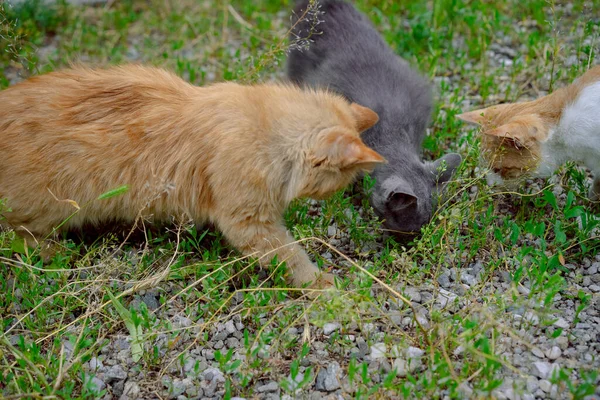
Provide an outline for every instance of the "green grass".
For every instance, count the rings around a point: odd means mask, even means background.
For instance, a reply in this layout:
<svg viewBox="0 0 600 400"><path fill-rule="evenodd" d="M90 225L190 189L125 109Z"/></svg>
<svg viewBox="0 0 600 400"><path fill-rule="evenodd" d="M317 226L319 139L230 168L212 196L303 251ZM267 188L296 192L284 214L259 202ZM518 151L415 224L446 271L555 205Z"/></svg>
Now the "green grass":
<svg viewBox="0 0 600 400"><path fill-rule="evenodd" d="M462 398L461 385L469 384L481 397L492 393L512 370L528 375L528 368L512 366L502 353L502 343L508 338L529 349L530 335L552 338L571 335L553 325L557 311L554 306L556 297L571 299L579 316L598 295L573 289L582 279L580 265L598 254L599 210L585 198L589 181L584 170L569 163L550 180L528 182L519 193L495 193L486 186L479 160L477 132L461 124L454 116L472 107L534 97L566 84L592 64L600 47L599 1L575 1L571 10L549 1L415 0L359 0L356 5L369 15L388 43L403 57L434 80L439 99L425 148L427 158L458 150L465 159L438 213L413 243L403 245L382 237L381 228L368 205L349 190L321 203L298 201L285 213L289 228L304 242L320 265L340 271L341 291L310 300L285 287L280 267L266 273L228 248L218 232L185 226L149 230L125 242L124 235L105 234L91 239L70 238L60 241L61 250L48 265L25 248L11 231L0 234L0 382L1 394L14 398L94 398L101 395L90 382L92 373L83 364L100 355L109 338L121 334L139 338L144 352L134 368L145 372L140 381L157 390L164 390L160 376L180 370L191 350L203 346L217 324L235 316L244 322L242 358L225 351L215 354L215 362L226 375L226 395L253 397L256 384L267 378L279 382L283 392L292 395L313 384L318 371L314 364L306 369L303 360L319 358L311 328L334 320L342 325L341 332L320 338L331 358L338 360L356 398L433 398L443 391L453 398ZM110 7L76 8L63 3L45 8L35 2L11 9L0 3L0 88L6 88L17 76L28 77L80 61L100 65L117 64L130 59L168 68L197 85L222 80L256 81L282 78L291 1L114 1ZM367 364L345 355L356 345L348 335L362 336L370 343L385 342L392 361L395 347L415 346L424 350L423 370L401 377L387 371L375 382ZM436 301L442 268L452 269L458 276L470 270L477 260L483 265L481 283L466 289L442 308ZM573 368L563 368L555 378L560 391L579 399L594 391L597 371L581 362ZM427 289L434 295L430 303L410 304L402 294L406 285ZM149 290L159 294L160 309L148 310L139 298ZM168 308L179 311L193 322L184 327L161 312ZM494 58L505 47L515 52L511 62ZM411 318L419 316L408 328L398 326L394 317ZM505 282L505 291L489 291L490 282ZM342 237L330 238L327 229L333 222ZM524 309L530 318L514 319L513 309ZM382 328L369 334L370 323Z"/></svg>

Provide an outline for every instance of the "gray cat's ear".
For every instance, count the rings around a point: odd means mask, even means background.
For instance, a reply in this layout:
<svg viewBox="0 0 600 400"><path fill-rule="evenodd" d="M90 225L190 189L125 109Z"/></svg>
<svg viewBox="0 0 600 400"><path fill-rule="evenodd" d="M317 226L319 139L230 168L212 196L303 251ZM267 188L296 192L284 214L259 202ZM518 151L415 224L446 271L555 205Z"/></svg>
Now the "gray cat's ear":
<svg viewBox="0 0 600 400"><path fill-rule="evenodd" d="M401 211L417 203L418 199L414 193L411 186L405 181L399 177L392 176L383 181L382 186L383 193L385 200L386 209L395 212Z"/></svg>
<svg viewBox="0 0 600 400"><path fill-rule="evenodd" d="M452 177L455 171L462 161L462 157L456 153L449 153L440 158L433 163L433 170L437 177L437 183L443 183L449 181Z"/></svg>

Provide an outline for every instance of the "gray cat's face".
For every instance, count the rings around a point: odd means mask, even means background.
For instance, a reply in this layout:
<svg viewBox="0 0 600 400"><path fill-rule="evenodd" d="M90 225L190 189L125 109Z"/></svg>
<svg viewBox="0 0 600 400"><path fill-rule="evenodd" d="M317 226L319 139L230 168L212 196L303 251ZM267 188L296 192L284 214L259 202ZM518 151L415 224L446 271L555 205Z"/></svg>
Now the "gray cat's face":
<svg viewBox="0 0 600 400"><path fill-rule="evenodd" d="M455 170L461 162L461 156L452 152L434 162L406 164L401 166L402 172L386 166L373 174L377 181L371 197L371 203L379 217L383 220L384 227L392 233L400 237L417 234L423 225L429 222L436 208L436 204L439 193L445 183L450 180Z"/></svg>

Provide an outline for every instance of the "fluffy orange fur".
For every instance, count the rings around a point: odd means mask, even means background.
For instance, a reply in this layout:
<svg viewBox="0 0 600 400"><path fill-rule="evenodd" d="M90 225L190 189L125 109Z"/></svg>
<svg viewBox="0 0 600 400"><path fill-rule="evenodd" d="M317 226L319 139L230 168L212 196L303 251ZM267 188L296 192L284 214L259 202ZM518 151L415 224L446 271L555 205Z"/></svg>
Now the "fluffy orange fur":
<svg viewBox="0 0 600 400"><path fill-rule="evenodd" d="M62 222L67 220L58 230L78 229L85 224L98 225L114 221L133 222L141 210L156 223L169 223L173 217L190 219L197 224L213 222L231 243L245 254L253 254L267 265L274 254L287 263L291 283L298 286L308 283L331 283L331 276L320 279L320 272L283 226L282 214L291 200L301 197L325 198L348 184L362 171L367 171L386 160L360 141L359 133L375 124L378 118L376 113L330 93L274 84L245 86L229 82L197 88L165 70L132 65L105 69L76 68L35 77L0 92L0 198L5 198L11 211L4 213L4 222L26 237L41 238L53 233ZM103 200L97 200L99 195L122 185L130 185L126 194ZM72 203L71 199L83 207L71 218L67 219L75 210Z"/></svg>
<svg viewBox="0 0 600 400"><path fill-rule="evenodd" d="M491 169L505 179L514 179L526 175L528 171L535 169L539 164L541 157L541 143L547 139L551 128L557 125L566 106L574 101L585 87L600 80L600 66L595 66L570 85L555 91L551 94L532 101L497 105L464 113L456 117L466 122L481 125L482 137L482 153L489 163Z"/></svg>

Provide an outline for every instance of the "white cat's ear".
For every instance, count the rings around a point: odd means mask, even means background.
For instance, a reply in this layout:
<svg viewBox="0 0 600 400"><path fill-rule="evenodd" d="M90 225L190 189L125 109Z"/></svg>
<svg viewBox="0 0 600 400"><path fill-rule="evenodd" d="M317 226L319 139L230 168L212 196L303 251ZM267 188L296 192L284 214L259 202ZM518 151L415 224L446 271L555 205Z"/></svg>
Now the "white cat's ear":
<svg viewBox="0 0 600 400"><path fill-rule="evenodd" d="M529 135L527 127L520 124L513 123L509 123L493 129L485 131L484 134L497 137L502 138L504 143L517 149L517 150L529 147L535 139L533 136Z"/></svg>
<svg viewBox="0 0 600 400"><path fill-rule="evenodd" d="M354 167L367 170L371 170L378 164L386 163L385 158L375 151L367 146L358 138L354 136L346 134L342 134L337 136L329 145L326 151L326 156L330 164L341 169Z"/></svg>
<svg viewBox="0 0 600 400"><path fill-rule="evenodd" d="M379 115L369 108L361 106L356 103L352 103L350 106L354 117L356 121L357 130L361 133L375 125L379 119Z"/></svg>
<svg viewBox="0 0 600 400"><path fill-rule="evenodd" d="M486 113L490 110L487 108L483 108L485 109L480 109L456 115L457 118L461 120L470 124L482 125L486 118Z"/></svg>

